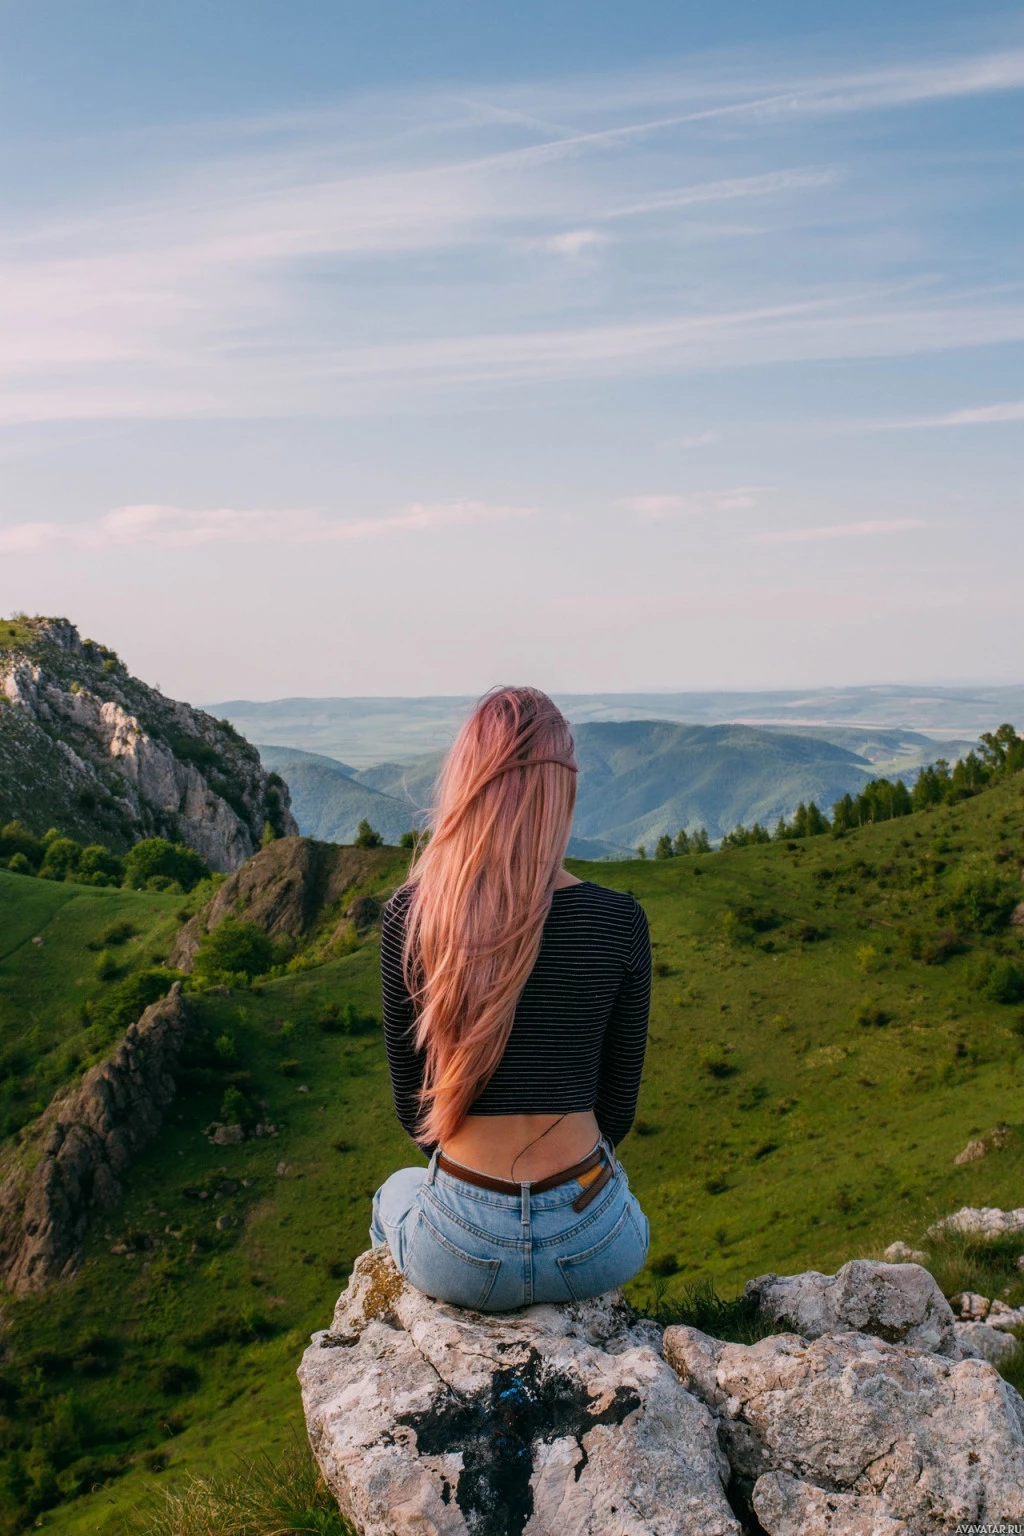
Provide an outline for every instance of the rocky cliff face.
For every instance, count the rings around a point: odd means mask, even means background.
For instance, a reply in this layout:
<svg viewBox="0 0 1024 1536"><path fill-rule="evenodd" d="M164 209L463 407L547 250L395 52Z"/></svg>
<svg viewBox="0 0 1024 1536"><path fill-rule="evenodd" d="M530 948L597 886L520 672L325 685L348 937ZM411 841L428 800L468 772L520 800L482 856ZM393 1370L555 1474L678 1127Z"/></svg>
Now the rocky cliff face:
<svg viewBox="0 0 1024 1536"><path fill-rule="evenodd" d="M41 1117L24 1131L6 1155L0 1186L0 1272L7 1287L18 1295L40 1291L52 1281L75 1270L93 1213L114 1207L121 1197L121 1178L139 1150L157 1135L164 1111L175 1095L174 1071L187 1034L190 1016L178 982L167 998L147 1008L138 1022L130 1025L112 1057L90 1069L78 1087L58 1094Z"/></svg>
<svg viewBox="0 0 1024 1536"><path fill-rule="evenodd" d="M255 851L267 821L278 836L298 833L285 784L262 768L257 751L228 725L187 704L175 701L130 675L115 654L95 642L81 639L75 626L63 619L0 621L0 821L18 817L39 833L52 824L68 835L122 849L151 834L178 837L217 871L235 870Z"/></svg>
<svg viewBox="0 0 1024 1536"><path fill-rule="evenodd" d="M321 843L308 838L286 837L272 842L219 886L209 905L181 928L167 963L172 968L189 974L193 969L195 956L204 934L213 931L226 917L237 916L256 925L274 939L300 940L309 934L326 910L338 902L345 892L378 870L383 856L375 850ZM358 931L378 917L380 901L365 895L346 912L337 914L338 935L350 924Z"/></svg>

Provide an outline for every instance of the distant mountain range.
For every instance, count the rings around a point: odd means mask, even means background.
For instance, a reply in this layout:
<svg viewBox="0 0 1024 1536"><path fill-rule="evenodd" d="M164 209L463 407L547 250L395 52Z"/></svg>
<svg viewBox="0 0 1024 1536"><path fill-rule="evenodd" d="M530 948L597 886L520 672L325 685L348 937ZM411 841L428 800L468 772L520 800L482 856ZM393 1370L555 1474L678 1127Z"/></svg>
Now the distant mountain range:
<svg viewBox="0 0 1024 1536"><path fill-rule="evenodd" d="M664 834L704 826L714 841L740 822L774 824L780 815L791 815L799 802L814 800L824 809L883 770L911 776L921 764L968 749L970 742L940 742L916 732L814 728L799 732L731 724L706 726L647 720L585 723L574 727L580 777L571 853L580 858L620 857ZM360 820L366 819L391 842L423 819L443 753L436 751L401 762L388 762L358 769L325 755L263 743L258 747L265 767L281 774L290 786L293 809L303 833L325 840L351 842Z"/></svg>
<svg viewBox="0 0 1024 1536"><path fill-rule="evenodd" d="M971 738L1006 721L1019 724L1024 720L1024 685L989 687L884 686L810 690L661 693L558 694L555 700L574 724L654 719L684 724L778 726L806 733L808 728L827 727L830 739L837 742L836 730L845 727L875 732L924 733L937 738ZM234 700L204 706L215 716L227 718L250 740L323 754L363 768L384 762L406 762L427 752L446 749L474 700L468 696L442 696L429 698L289 698L261 702Z"/></svg>

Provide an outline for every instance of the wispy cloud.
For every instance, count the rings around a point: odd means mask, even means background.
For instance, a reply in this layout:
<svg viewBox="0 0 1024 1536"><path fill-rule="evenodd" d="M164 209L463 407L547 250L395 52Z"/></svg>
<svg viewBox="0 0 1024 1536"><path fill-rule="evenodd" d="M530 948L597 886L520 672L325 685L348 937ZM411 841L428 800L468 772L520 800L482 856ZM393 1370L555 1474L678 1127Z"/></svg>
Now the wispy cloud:
<svg viewBox="0 0 1024 1536"><path fill-rule="evenodd" d="M167 549L200 547L216 544L249 545L257 544L294 545L326 544L369 539L405 532L426 532L477 523L490 523L534 516L536 508L493 505L478 501L461 500L441 503L410 503L399 511L379 517L344 520L331 517L317 509L239 510L233 509L191 510L159 505L134 505L115 509L91 523L74 525L51 522L28 522L0 529L0 553L7 555L31 553L60 543L86 549L132 548L152 545Z"/></svg>
<svg viewBox="0 0 1024 1536"><path fill-rule="evenodd" d="M966 408L934 416L902 419L878 424L884 430L896 430L957 427L1024 422L1024 401L1014 401L979 407Z"/></svg>
<svg viewBox="0 0 1024 1536"><path fill-rule="evenodd" d="M608 242L608 236L599 231L591 229L576 229L532 242L536 248L572 259L578 258L586 252L591 252Z"/></svg>
<svg viewBox="0 0 1024 1536"><path fill-rule="evenodd" d="M644 521L655 521L678 515L696 515L719 511L743 510L755 506L762 487L753 486L717 491L639 495L618 499L615 504Z"/></svg>
<svg viewBox="0 0 1024 1536"><path fill-rule="evenodd" d="M818 127L793 146L793 125L810 118L990 94L1024 87L1024 51L1008 51L879 69L755 71L718 58L635 74L474 91L403 93L397 122L394 95L368 96L335 111L215 126L200 159L194 132L178 146L184 162L153 177L135 199L92 189L86 212L61 204L46 219L8 225L0 246L0 424L70 420L328 415L398 408L434 389L506 383L910 354L1024 340L1024 302L1018 289L959 293L927 273L915 303L833 259L848 239L851 168L826 159ZM673 240L695 227L692 209L720 203L724 236L728 205L755 199L767 233L747 258L717 262L711 233L707 256L681 263ZM528 248L562 258L552 262L508 282L509 256ZM787 243L794 221L813 218L820 265ZM665 186L667 163L689 168L679 186ZM820 245L830 216L843 241ZM641 223L657 215L657 242Z"/></svg>
<svg viewBox="0 0 1024 1536"><path fill-rule="evenodd" d="M802 543L822 540L884 536L923 529L929 525L925 520L913 518L890 520L872 520L849 524L799 528L762 533L756 536L755 542L765 544Z"/></svg>

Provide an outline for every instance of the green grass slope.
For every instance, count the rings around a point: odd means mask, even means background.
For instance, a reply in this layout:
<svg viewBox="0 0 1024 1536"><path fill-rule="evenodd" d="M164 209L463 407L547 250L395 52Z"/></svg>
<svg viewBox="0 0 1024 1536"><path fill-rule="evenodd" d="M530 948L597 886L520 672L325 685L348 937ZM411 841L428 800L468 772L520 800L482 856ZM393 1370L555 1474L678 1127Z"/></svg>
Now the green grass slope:
<svg viewBox="0 0 1024 1536"><path fill-rule="evenodd" d="M366 818L389 844L397 844L401 834L412 827L415 817L406 801L358 781L345 766L321 755L262 745L259 749L263 764L269 770L279 773L288 783L292 810L302 834L323 841L352 842L357 834L359 823Z"/></svg>
<svg viewBox="0 0 1024 1536"><path fill-rule="evenodd" d="M7 1136L44 1109L56 1088L100 1057L123 1030L124 1021L118 1022L117 988L135 973L161 965L190 900L179 895L78 886L0 871L0 1135Z"/></svg>
<svg viewBox="0 0 1024 1536"><path fill-rule="evenodd" d="M671 1297L705 1279L727 1295L762 1271L832 1270L850 1256L876 1254L895 1237L917 1242L930 1221L965 1204L1024 1204L1024 1001L1024 943L1008 917L1019 896L1024 834L1024 783L1019 775L968 801L850 834L726 851L699 859L577 865L577 873L634 892L649 913L656 963L650 1046L637 1125L621 1152L652 1222L652 1268L634 1284L636 1295L650 1294L657 1272ZM92 1237L80 1276L40 1297L7 1304L0 1386L5 1450L0 1471L0 1531L15 1532L25 1520L66 1536L112 1536L155 1487L188 1473L230 1469L238 1455L267 1449L275 1457L303 1431L294 1370L309 1331L325 1325L352 1259L366 1246L371 1192L396 1165L420 1160L393 1120L380 1030L347 1037L320 1027L329 1006L350 1001L364 1014L380 1013L376 946L372 935L347 957L245 991L197 996L200 1031L165 1132L128 1175L125 1205ZM230 1085L239 1085L278 1133L230 1147L213 1146L204 1134ZM982 1161L955 1166L955 1153L1001 1124L1007 1127ZM394 884L401 867L391 853L374 876L380 888ZM1024 1301L1024 1279L1008 1260L1009 1300ZM108 917L84 911L76 944ZM90 892L90 899L124 900L124 893Z"/></svg>

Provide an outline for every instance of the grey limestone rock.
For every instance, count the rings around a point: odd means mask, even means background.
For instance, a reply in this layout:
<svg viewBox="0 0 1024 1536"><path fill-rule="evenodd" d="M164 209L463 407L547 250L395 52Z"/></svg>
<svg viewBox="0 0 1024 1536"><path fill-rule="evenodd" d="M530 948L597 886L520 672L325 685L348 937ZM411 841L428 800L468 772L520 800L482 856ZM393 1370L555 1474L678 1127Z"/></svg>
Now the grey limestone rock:
<svg viewBox="0 0 1024 1536"><path fill-rule="evenodd" d="M979 1360L956 1360L855 1332L828 1334L811 1341L787 1332L751 1346L720 1342L692 1328L670 1327L664 1334L664 1354L684 1383L716 1416L720 1441L728 1457L738 1497L747 1496L768 1536L792 1536L829 1531L848 1536L938 1536L960 1522L1024 1521L1024 1400L989 1364Z"/></svg>
<svg viewBox="0 0 1024 1536"><path fill-rule="evenodd" d="M636 1321L618 1294L564 1307L539 1306L510 1314L478 1314L435 1303L405 1284L384 1247L361 1256L329 1330L315 1335L298 1369L311 1445L341 1508L365 1536L739 1536L740 1528L723 1491L729 1468L716 1440L711 1412L685 1389L657 1350L659 1329Z"/></svg>
<svg viewBox="0 0 1024 1536"><path fill-rule="evenodd" d="M286 785L263 770L257 751L227 724L134 678L111 651L79 636L73 625L61 619L26 620L23 640L0 655L0 807L4 820L18 816L39 833L52 823L71 836L121 849L151 834L178 836L216 871L231 871L243 863L257 848L266 822L280 835L297 834Z"/></svg>
<svg viewBox="0 0 1024 1536"><path fill-rule="evenodd" d="M811 1271L785 1278L770 1273L747 1282L746 1294L757 1299L761 1312L782 1328L789 1328L807 1338L816 1338L831 1332L850 1329L957 1358L953 1312L931 1274L918 1264L851 1260L833 1276Z"/></svg>
<svg viewBox="0 0 1024 1536"><path fill-rule="evenodd" d="M175 1096L174 1070L189 1027L189 1008L177 982L167 998L148 1007L138 1022L129 1026L111 1058L91 1068L76 1088L58 1093L41 1117L25 1129L0 1170L0 1272L8 1288L17 1294L33 1293L76 1268L92 1214L115 1206L121 1196L121 1178L139 1150L157 1135L165 1108Z"/></svg>
<svg viewBox="0 0 1024 1536"><path fill-rule="evenodd" d="M983 1321L972 1320L955 1323L955 1329L962 1356L966 1359L981 1359L987 1361L998 1368L1009 1360L1016 1352L1017 1342L1012 1335Z"/></svg>
<svg viewBox="0 0 1024 1536"><path fill-rule="evenodd" d="M367 849L319 842L309 838L287 836L269 843L219 886L209 905L180 928L167 964L190 974L203 935L215 929L224 918L238 916L256 925L274 939L297 939L311 932L324 909L338 901L345 892L365 879L375 869L375 855ZM346 914L340 921L343 927L359 925Z"/></svg>

